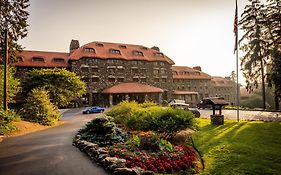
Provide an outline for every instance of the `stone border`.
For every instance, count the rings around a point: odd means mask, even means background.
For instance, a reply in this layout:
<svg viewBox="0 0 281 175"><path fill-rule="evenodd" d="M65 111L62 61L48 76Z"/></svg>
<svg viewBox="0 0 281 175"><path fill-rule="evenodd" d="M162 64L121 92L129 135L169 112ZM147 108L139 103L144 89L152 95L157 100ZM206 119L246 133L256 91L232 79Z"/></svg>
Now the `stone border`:
<svg viewBox="0 0 281 175"><path fill-rule="evenodd" d="M77 147L80 151L85 153L92 161L92 162L96 163L112 174L117 175L154 175L155 173L151 171L147 171L143 169L138 167L130 168L125 167L126 161L125 159L115 158L117 157L111 157L108 153L108 151L104 148L106 147L99 147L99 145L82 139L80 133L78 132L74 138L73 141L72 145Z"/></svg>

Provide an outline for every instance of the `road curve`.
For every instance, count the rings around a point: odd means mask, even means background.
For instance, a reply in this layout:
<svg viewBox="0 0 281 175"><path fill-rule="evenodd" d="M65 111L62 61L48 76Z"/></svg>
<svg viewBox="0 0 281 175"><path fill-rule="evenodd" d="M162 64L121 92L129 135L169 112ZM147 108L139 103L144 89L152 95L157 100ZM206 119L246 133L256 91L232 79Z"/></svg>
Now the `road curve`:
<svg viewBox="0 0 281 175"><path fill-rule="evenodd" d="M64 124L56 127L22 136L5 139L0 145L0 174L3 175L108 175L108 173L104 171L104 169L91 162L89 158L78 150L76 147L72 146L72 140L77 131L93 118L99 114L81 115L81 110L73 109L63 113L64 117L62 118L67 122Z"/></svg>

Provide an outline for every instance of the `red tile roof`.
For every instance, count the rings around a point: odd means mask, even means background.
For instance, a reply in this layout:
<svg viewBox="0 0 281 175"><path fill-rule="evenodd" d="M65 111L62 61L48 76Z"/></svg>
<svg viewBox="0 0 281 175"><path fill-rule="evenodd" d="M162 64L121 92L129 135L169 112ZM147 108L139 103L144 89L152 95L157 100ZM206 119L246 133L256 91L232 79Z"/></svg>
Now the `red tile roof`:
<svg viewBox="0 0 281 175"><path fill-rule="evenodd" d="M139 45L125 44L118 43L96 42L96 41L84 45L72 52L70 56L70 60L78 60L83 57L95 57L103 59L113 58L113 59L134 60L155 61L163 61L167 62L172 65L175 63L169 58L160 52L156 50L152 49ZM110 49L119 50L121 54L114 54L110 53ZM84 49L86 48L90 48L94 49L94 52L85 52ZM133 53L137 51L142 52L144 56L137 55Z"/></svg>
<svg viewBox="0 0 281 175"><path fill-rule="evenodd" d="M120 94L137 93L160 93L165 92L161 89L153 86L137 83L122 83L117 85L116 85L106 89L102 91L102 93L109 94Z"/></svg>
<svg viewBox="0 0 281 175"><path fill-rule="evenodd" d="M211 76L201 71L185 66L172 66L173 76L174 79L203 79L210 80L211 78Z"/></svg>
<svg viewBox="0 0 281 175"><path fill-rule="evenodd" d="M236 85L236 84L235 82L222 77L217 76L213 76L211 80L213 85L219 87L232 87Z"/></svg>
<svg viewBox="0 0 281 175"><path fill-rule="evenodd" d="M198 95L198 92L190 91L182 91L177 90L173 91L173 94L178 95L192 95L193 94Z"/></svg>
<svg viewBox="0 0 281 175"><path fill-rule="evenodd" d="M67 53L59 52L55 52L37 51L30 51L26 50L19 53L18 57L22 58L22 61L15 63L15 66L20 67L40 67L44 68L55 67L64 67L66 68L70 66L68 62L68 58L69 54ZM45 60L42 62L33 60L35 59L33 58L42 58Z"/></svg>

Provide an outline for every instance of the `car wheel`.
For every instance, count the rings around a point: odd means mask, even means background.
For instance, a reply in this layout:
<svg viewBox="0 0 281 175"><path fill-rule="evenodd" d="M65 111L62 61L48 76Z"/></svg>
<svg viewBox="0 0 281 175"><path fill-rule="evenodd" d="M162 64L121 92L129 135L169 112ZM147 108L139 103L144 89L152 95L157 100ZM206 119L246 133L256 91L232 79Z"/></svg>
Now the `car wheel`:
<svg viewBox="0 0 281 175"><path fill-rule="evenodd" d="M90 114L90 111L85 112L88 114Z"/></svg>

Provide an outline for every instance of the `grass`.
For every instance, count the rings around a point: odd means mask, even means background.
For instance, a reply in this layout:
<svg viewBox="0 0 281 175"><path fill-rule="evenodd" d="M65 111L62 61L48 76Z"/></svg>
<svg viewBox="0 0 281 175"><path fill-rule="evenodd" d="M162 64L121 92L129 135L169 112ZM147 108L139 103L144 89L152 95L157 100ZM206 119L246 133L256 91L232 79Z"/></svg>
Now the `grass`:
<svg viewBox="0 0 281 175"><path fill-rule="evenodd" d="M205 175L259 175L273 175L281 174L281 123L276 122L244 121L237 123L236 121L226 120L224 125L220 126L216 126L210 125L210 120L206 119L199 119L199 130L193 136L194 144L201 154L205 163L205 170L200 174Z"/></svg>

